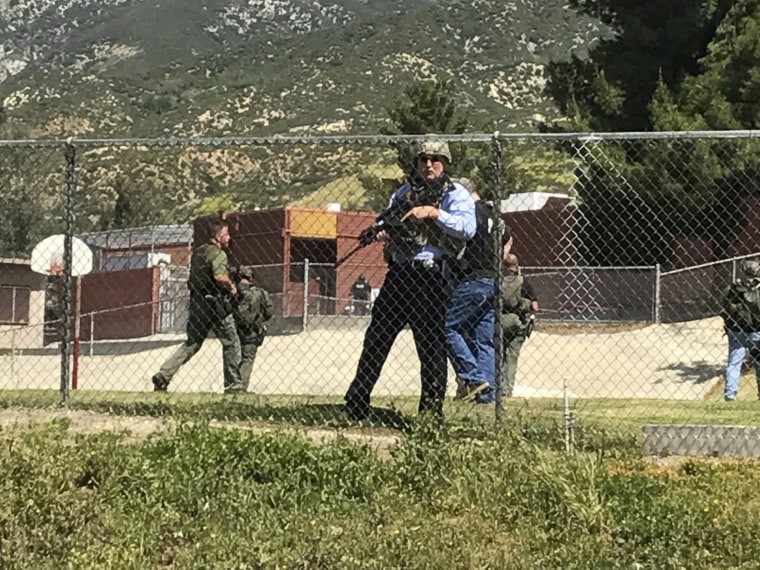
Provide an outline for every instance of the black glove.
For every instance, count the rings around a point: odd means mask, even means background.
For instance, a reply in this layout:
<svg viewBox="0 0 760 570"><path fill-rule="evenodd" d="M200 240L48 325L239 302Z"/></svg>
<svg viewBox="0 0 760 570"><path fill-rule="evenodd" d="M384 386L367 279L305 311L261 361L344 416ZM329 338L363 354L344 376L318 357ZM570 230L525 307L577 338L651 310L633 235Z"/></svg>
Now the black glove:
<svg viewBox="0 0 760 570"><path fill-rule="evenodd" d="M363 247L367 246L374 242L379 232L377 227L372 226L367 228L361 232L358 238L359 244Z"/></svg>

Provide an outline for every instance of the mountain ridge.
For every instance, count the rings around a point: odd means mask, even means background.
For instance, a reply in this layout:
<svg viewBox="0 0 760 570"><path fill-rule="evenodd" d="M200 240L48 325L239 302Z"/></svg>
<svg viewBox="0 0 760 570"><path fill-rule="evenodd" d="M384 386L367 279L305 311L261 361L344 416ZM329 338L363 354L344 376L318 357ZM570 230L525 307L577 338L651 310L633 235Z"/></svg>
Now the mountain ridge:
<svg viewBox="0 0 760 570"><path fill-rule="evenodd" d="M274 0L210 0L202 6L177 0L117 0L106 7L93 0L5 0L0 6L0 95L9 123L31 136L160 136L345 132L368 133L388 125L383 108L411 82L429 77L453 78L476 127L490 124L503 130L535 128L535 118L555 112L543 93L543 67L549 60L583 52L607 32L599 23L578 15L557 1L430 0L341 0L335 3Z"/></svg>

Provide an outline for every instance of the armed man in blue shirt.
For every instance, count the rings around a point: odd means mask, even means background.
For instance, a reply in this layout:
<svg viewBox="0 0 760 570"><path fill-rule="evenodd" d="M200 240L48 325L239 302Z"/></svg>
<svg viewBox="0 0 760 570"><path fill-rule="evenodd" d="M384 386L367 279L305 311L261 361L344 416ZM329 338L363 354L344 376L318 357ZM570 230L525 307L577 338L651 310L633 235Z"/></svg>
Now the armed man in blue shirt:
<svg viewBox="0 0 760 570"><path fill-rule="evenodd" d="M450 268L476 230L475 204L468 190L461 185L450 180L447 173L452 158L448 143L438 140L428 139L416 144L416 174L392 194L388 208L378 216L376 226L365 230L359 240L369 242L376 239L384 242L388 271L372 310L372 318L364 339L363 348L354 378L345 396L347 415L354 420L366 419L370 412L370 397L394 341L404 326L410 325L421 365L421 392L419 410L442 416L447 376L447 347L444 329L446 306L451 291Z"/></svg>

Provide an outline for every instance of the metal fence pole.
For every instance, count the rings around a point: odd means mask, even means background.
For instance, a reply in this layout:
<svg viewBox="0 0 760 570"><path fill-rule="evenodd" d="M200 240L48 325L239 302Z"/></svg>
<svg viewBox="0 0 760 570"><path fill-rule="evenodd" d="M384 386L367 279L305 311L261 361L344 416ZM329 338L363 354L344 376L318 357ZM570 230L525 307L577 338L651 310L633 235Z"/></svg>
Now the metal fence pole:
<svg viewBox="0 0 760 570"><path fill-rule="evenodd" d="M308 305L309 283L309 260L307 257L304 261L304 276L303 299L302 325L304 332L307 328L308 320Z"/></svg>
<svg viewBox="0 0 760 570"><path fill-rule="evenodd" d="M656 264L654 269L655 273L654 284L654 294L653 319L655 324L660 324L661 320L661 264Z"/></svg>
<svg viewBox="0 0 760 570"><path fill-rule="evenodd" d="M503 396L502 373L503 362L502 353L502 332L500 324L500 319L502 311L501 279L502 271L502 251L501 246L503 235L502 224L496 224L494 240L496 246L494 250L495 258L494 293L494 352L495 362L494 370L495 376L494 380L495 390L495 421L500 424L503 419ZM494 198L497 214L500 220L502 215L501 209L502 200L506 199L502 169L502 147L499 137L499 133L495 131L491 143L491 166L493 170Z"/></svg>
<svg viewBox="0 0 760 570"><path fill-rule="evenodd" d="M69 341L71 333L72 285L72 248L74 221L73 203L74 183L74 175L76 151L73 145L69 141L65 147L64 153L66 164L64 178L65 183L64 206L64 223L65 223L62 284L63 288L62 308L61 359L60 386L60 406L69 406L70 357L71 349Z"/></svg>
<svg viewBox="0 0 760 570"><path fill-rule="evenodd" d="M89 355L91 358L94 354L94 331L95 327L94 322L94 312L90 312L89 332L90 336L89 341Z"/></svg>
<svg viewBox="0 0 760 570"><path fill-rule="evenodd" d="M16 345L16 332L17 328L14 324L14 327L11 331L11 342L10 365L10 371L11 381L16 389L20 388L19 387L19 383L17 381L15 369Z"/></svg>

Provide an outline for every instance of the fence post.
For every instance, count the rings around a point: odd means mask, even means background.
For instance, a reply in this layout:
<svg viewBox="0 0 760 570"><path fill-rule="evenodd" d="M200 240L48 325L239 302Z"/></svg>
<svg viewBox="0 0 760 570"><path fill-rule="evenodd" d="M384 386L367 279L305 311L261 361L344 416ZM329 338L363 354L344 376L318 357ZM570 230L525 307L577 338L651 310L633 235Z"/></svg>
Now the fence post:
<svg viewBox="0 0 760 570"><path fill-rule="evenodd" d="M18 382L17 384L15 369L16 343L16 327L15 324L11 331L11 342L10 365L10 369L11 381L16 389L20 388Z"/></svg>
<svg viewBox="0 0 760 570"><path fill-rule="evenodd" d="M655 273L654 285L653 314L653 319L655 324L661 324L661 266L658 262L654 267Z"/></svg>
<svg viewBox="0 0 760 570"><path fill-rule="evenodd" d="M302 327L304 331L307 329L308 321L308 311L309 277L309 260L307 257L304 261L304 277L303 298Z"/></svg>
<svg viewBox="0 0 760 570"><path fill-rule="evenodd" d="M89 356L93 358L94 352L94 312L91 312L89 316L90 317L89 328L89 332L90 336L89 341Z"/></svg>
<svg viewBox="0 0 760 570"><path fill-rule="evenodd" d="M501 247L503 232L502 224L496 224L494 241L497 246L494 250L495 258L494 293L494 356L495 420L497 424L502 422L504 412L503 408L502 361L502 332L500 324L502 309L501 281L503 257ZM501 204L505 198L502 168L502 147L499 137L499 131L493 133L491 145L491 167L493 171L493 195L499 220L502 219Z"/></svg>
<svg viewBox="0 0 760 570"><path fill-rule="evenodd" d="M574 428L575 420L570 410L568 388L566 378L563 381L563 413L564 421L565 449L567 453L574 453Z"/></svg>
<svg viewBox="0 0 760 570"><path fill-rule="evenodd" d="M74 174L76 150L69 140L65 146L64 155L66 163L64 177L65 186L64 195L64 220L65 224L64 241L62 287L63 285L62 306L61 361L60 382L60 406L68 407L69 402L70 358L71 348L69 342L71 331L72 286L72 244L74 221L73 203L74 181Z"/></svg>

